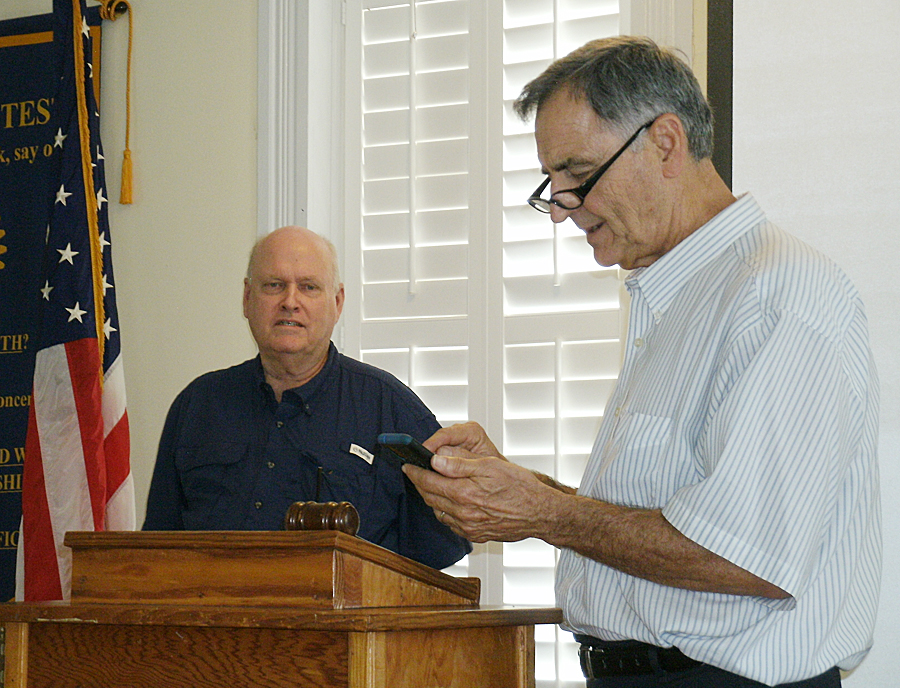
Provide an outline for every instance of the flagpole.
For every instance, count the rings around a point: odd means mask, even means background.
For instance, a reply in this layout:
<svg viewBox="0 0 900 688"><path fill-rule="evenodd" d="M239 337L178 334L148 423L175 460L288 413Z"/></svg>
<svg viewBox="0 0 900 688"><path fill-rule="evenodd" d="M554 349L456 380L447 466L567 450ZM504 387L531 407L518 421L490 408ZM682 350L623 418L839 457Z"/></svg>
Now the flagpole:
<svg viewBox="0 0 900 688"><path fill-rule="evenodd" d="M87 100L85 89L84 50L81 34L86 30L86 23L81 12L81 0L72 0L73 10L73 20L72 24L74 51L77 106L80 137L82 170L85 192L86 208L91 256L95 319L101 372L100 379L102 387L103 381L102 369L104 358L105 339L103 329L105 319L102 282L103 267L98 224L98 203L94 183Z"/></svg>

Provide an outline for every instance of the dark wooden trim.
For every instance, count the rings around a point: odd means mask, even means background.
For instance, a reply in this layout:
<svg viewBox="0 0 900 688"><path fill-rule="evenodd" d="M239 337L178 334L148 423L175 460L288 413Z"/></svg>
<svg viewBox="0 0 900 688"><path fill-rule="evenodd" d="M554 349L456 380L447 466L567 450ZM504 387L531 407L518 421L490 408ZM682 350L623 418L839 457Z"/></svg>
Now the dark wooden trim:
<svg viewBox="0 0 900 688"><path fill-rule="evenodd" d="M708 72L707 77L707 94L714 113L715 127L713 162L720 175L731 189L732 183L732 130L733 108L733 0L708 0L707 55Z"/></svg>

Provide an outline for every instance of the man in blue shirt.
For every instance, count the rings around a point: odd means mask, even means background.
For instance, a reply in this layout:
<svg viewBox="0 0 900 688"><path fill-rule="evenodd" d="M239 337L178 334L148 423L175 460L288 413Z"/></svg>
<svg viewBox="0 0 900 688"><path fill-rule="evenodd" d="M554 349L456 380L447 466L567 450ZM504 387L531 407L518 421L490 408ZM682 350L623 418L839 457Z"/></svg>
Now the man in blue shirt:
<svg viewBox="0 0 900 688"><path fill-rule="evenodd" d="M441 523L404 476L397 461L376 446L376 438L382 432L403 432L423 440L441 427L432 413L410 389L386 372L340 354L329 339L341 313L344 297L334 245L306 228L284 227L261 239L253 249L244 283L243 311L259 350L259 356L234 367L205 374L192 382L173 402L162 435L148 499L144 530L281 530L287 508L296 501L350 501L360 514L359 537L436 568L449 567L472 549L470 544Z"/></svg>

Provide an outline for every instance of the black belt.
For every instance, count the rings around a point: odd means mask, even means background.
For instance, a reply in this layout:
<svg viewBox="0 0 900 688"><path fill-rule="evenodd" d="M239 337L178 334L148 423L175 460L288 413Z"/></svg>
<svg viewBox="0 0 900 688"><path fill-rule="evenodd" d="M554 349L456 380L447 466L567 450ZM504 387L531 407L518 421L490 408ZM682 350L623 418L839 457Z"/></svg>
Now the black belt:
<svg viewBox="0 0 900 688"><path fill-rule="evenodd" d="M579 657L584 676L589 679L605 677L652 674L658 671L669 672L678 672L687 670L701 665L703 663L686 656L676 647L664 648L636 641L604 641L587 636L576 635L575 639L580 642Z"/></svg>

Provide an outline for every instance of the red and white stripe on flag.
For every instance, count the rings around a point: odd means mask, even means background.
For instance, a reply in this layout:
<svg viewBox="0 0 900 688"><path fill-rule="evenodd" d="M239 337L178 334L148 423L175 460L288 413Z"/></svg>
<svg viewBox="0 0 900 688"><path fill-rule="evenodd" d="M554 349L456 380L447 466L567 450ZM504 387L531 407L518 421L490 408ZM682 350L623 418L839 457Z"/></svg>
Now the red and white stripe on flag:
<svg viewBox="0 0 900 688"><path fill-rule="evenodd" d="M133 482L129 466L129 435L122 369L120 358L109 369L105 382L101 385L97 339L88 338L54 346L40 351L37 355L23 479L23 494L28 503L23 505L23 523L20 552L18 597L26 601L68 599L71 585L71 552L63 543L66 531L134 530L135 526Z"/></svg>

